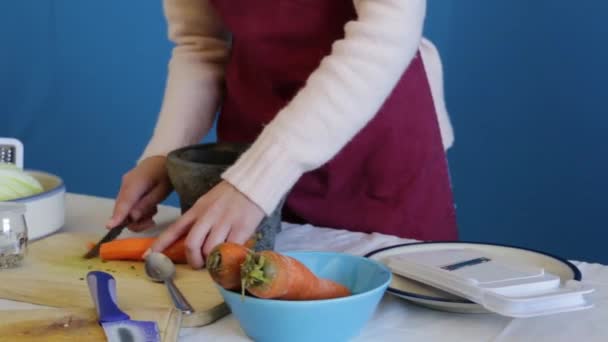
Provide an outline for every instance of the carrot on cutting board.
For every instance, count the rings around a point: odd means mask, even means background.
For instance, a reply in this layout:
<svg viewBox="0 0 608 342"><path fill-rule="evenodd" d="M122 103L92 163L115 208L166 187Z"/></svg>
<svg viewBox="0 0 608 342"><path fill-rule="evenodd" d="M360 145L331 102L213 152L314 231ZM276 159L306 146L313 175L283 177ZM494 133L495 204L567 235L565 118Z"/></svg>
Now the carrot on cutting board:
<svg viewBox="0 0 608 342"><path fill-rule="evenodd" d="M115 240L101 244L99 252L99 255L102 260L128 260L139 261L144 259L142 257L145 252L153 243L155 239L153 238L127 238Z"/></svg>
<svg viewBox="0 0 608 342"><path fill-rule="evenodd" d="M271 299L296 300L309 300L328 299L348 296L352 293L348 288L336 282L318 277L314 274L303 264L294 258L272 251L262 251L248 254L241 270L242 292L246 290L253 295L260 298Z"/></svg>
<svg viewBox="0 0 608 342"><path fill-rule="evenodd" d="M103 260L120 260L143 261L143 255L152 245L157 238L152 237L134 237L115 240L109 242L103 243L100 247L99 257ZM185 236L175 242L162 252L174 262L179 264L183 264L187 263L185 242ZM258 233L246 242L244 248L254 248L259 238ZM240 271L236 273L240 280ZM89 242L88 248L92 248ZM245 256L246 252L243 255L243 261Z"/></svg>
<svg viewBox="0 0 608 342"><path fill-rule="evenodd" d="M229 242L225 242L216 246L212 251L209 256L206 263L207 267L212 278L217 284L228 290L241 290L241 273L240 275L241 266L245 260L248 254L251 250L247 247L239 244Z"/></svg>
<svg viewBox="0 0 608 342"><path fill-rule="evenodd" d="M99 255L102 260L122 260L143 261L143 255L152 245L157 238L141 238L137 237L135 238L128 238L115 240L101 244ZM185 238L180 238L162 252L174 262L180 264L187 263L185 251Z"/></svg>

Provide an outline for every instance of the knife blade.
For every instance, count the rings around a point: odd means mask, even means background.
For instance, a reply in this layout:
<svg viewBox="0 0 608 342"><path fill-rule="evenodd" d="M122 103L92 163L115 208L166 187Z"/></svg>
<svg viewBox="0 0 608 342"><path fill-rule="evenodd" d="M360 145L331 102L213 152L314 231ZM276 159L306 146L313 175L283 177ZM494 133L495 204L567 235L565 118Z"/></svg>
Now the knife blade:
<svg viewBox="0 0 608 342"><path fill-rule="evenodd" d="M98 321L103 328L108 342L160 342L160 333L157 323L153 321L141 321L131 320L127 314L120 310L117 304L116 283L115 279L108 273L100 271L92 271L87 274L87 279L88 287L97 311Z"/></svg>
<svg viewBox="0 0 608 342"><path fill-rule="evenodd" d="M131 219L127 218L118 226L109 230L109 232L91 249L83 256L86 259L90 259L99 256L99 251L101 244L108 242L113 240L120 235L125 228L131 223Z"/></svg>

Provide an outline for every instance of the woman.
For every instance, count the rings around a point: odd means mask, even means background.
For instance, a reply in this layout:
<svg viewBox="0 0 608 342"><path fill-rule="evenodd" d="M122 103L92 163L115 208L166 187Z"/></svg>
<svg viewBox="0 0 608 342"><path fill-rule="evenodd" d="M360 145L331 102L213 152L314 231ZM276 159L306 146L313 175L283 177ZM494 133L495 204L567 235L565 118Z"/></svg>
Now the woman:
<svg viewBox="0 0 608 342"><path fill-rule="evenodd" d="M114 227L128 215L137 222L130 229L139 230L150 227L157 204L169 195L170 187L165 167L165 155L173 149L198 142L211 128L217 108L221 107L218 123L218 140L223 141L250 142L252 146L223 176L224 181L198 200L194 206L162 233L152 250L161 251L183 234L187 234L188 260L193 268L204 266L204 258L214 246L226 240L242 243L252 234L264 215L271 213L283 196L289 192L285 212L290 220L356 231L384 233L426 240L455 239L457 235L455 215L444 149L452 143L451 129L443 103L441 68L436 49L421 37L427 2L422 0L164 0L170 39L176 44L170 63L165 99L154 134L137 166L126 174L108 227Z"/></svg>

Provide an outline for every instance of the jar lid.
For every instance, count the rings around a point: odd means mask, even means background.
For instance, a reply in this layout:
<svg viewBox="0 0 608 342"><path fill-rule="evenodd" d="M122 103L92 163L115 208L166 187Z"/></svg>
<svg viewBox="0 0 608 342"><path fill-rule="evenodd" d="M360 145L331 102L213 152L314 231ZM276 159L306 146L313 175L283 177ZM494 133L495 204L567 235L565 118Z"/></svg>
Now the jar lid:
<svg viewBox="0 0 608 342"><path fill-rule="evenodd" d="M10 213L20 215L24 214L26 210L26 208L25 204L13 202L0 202L0 214L5 213Z"/></svg>

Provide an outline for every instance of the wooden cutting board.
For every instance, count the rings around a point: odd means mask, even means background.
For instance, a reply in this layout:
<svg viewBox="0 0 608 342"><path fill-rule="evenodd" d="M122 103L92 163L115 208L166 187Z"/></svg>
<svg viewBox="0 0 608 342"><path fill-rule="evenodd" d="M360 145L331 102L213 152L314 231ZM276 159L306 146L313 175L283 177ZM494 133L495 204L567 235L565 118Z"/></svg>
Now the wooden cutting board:
<svg viewBox="0 0 608 342"><path fill-rule="evenodd" d="M98 235L72 233L60 233L34 242L28 246L28 253L22 266L16 269L0 270L0 298L60 308L92 308L93 304L86 281L86 273L96 270L108 272L116 278L119 307L125 310L134 309L168 309L174 307L164 284L150 281L145 274L143 262L112 261L104 262L97 258L86 260L81 257L87 250L86 243L100 240ZM194 313L183 317L182 326L191 327L206 325L226 315L229 311L207 270L193 270L187 265L177 265L175 283L195 309Z"/></svg>
<svg viewBox="0 0 608 342"><path fill-rule="evenodd" d="M0 311L0 340L15 342L37 341L54 342L106 341L103 329L98 323L94 309L67 309L54 308L50 309L20 310ZM137 310L125 310L133 320L156 321L160 331L161 341L166 342L176 341L179 335L181 313L172 309L139 309Z"/></svg>

